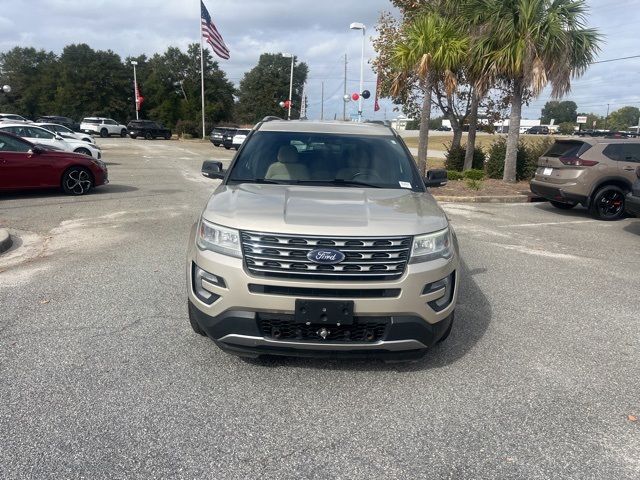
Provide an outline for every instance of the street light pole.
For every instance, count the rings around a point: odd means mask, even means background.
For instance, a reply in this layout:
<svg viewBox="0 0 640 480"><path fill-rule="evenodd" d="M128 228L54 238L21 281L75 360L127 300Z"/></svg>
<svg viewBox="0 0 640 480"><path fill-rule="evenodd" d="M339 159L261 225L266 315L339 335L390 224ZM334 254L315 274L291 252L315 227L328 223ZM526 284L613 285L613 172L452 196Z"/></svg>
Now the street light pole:
<svg viewBox="0 0 640 480"><path fill-rule="evenodd" d="M290 76L289 95L289 99L288 97L289 102L287 119L289 120L291 119L292 97L293 82L294 64L294 60L295 58L293 54L291 56L291 71Z"/></svg>
<svg viewBox="0 0 640 480"><path fill-rule="evenodd" d="M139 114L138 93L137 82L136 71L136 67L138 63L137 61L130 61L131 65L133 65L134 81L134 90L135 104L136 120L140 119L139 118Z"/></svg>
<svg viewBox="0 0 640 480"><path fill-rule="evenodd" d="M359 92L358 109L358 121L362 123L363 100L362 96L362 92L364 88L364 64L365 50L366 32L366 28L364 24L359 22L355 22L350 24L350 29L357 30L362 30L362 44L361 57L360 80Z"/></svg>

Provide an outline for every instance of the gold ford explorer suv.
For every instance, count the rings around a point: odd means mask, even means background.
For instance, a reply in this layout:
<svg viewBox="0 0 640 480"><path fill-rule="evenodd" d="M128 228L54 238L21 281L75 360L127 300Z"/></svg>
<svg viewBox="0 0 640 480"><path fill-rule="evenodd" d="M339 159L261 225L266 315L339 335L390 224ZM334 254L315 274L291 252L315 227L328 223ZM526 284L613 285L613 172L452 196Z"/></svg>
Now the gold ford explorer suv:
<svg viewBox="0 0 640 480"><path fill-rule="evenodd" d="M266 354L305 356L381 356L385 358L414 358L423 355L426 349L449 336L458 292L459 253L456 238L446 216L426 188L446 184L446 170L431 170L423 180L403 140L390 128L382 125L332 122L285 121L267 118L250 132L226 173L220 162L208 161L203 164L203 176L222 179L190 234L186 269L190 323L196 333L208 336L225 351L250 358Z"/></svg>
<svg viewBox="0 0 640 480"><path fill-rule="evenodd" d="M604 220L616 220L623 217L625 210L625 197L630 190L636 177L635 172L640 163L640 139L585 138L578 140L557 140L539 160L535 177L529 185L533 193L547 199L556 207L562 209L570 209L579 204L589 209L594 217Z"/></svg>

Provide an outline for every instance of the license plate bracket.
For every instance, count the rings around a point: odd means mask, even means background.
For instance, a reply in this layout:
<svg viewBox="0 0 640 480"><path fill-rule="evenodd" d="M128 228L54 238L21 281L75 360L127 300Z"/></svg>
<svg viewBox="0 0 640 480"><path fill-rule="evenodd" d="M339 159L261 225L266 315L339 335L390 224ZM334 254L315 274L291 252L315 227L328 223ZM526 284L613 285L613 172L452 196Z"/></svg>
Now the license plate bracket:
<svg viewBox="0 0 640 480"><path fill-rule="evenodd" d="M296 323L310 324L345 325L349 325L353 324L354 301L334 301L312 300L297 299L295 303L295 319Z"/></svg>

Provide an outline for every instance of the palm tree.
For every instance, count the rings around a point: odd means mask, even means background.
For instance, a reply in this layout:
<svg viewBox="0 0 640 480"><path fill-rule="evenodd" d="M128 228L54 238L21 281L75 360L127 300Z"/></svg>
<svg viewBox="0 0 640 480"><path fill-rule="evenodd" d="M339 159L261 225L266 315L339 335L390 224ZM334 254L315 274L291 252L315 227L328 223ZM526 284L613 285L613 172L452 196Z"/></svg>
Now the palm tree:
<svg viewBox="0 0 640 480"><path fill-rule="evenodd" d="M511 110L503 181L516 182L516 158L523 99L527 90L536 97L550 82L553 98L561 97L570 90L572 77L580 76L592 62L599 49L600 36L597 31L586 27L585 22L587 7L584 0L467 0L462 7L466 10L465 17L482 32L473 44L474 56L480 60L479 70L491 73L494 78L501 78L511 86Z"/></svg>
<svg viewBox="0 0 640 480"><path fill-rule="evenodd" d="M401 42L396 46L393 60L395 75L392 87L392 94L397 95L405 86L412 75L417 75L424 95L421 111L418 156L418 163L421 173L426 174L428 136L432 104L431 99L431 93L434 82L442 77L447 93L451 94L457 86L457 78L456 71L460 69L469 50L469 38L463 33L459 24L434 12L427 11L413 18L407 26Z"/></svg>

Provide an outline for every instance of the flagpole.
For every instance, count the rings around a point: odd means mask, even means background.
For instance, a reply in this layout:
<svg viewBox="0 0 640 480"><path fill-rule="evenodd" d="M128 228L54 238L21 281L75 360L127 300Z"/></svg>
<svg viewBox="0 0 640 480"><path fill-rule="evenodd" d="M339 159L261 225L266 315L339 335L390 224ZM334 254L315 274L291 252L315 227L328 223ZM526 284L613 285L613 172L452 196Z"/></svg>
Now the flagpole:
<svg viewBox="0 0 640 480"><path fill-rule="evenodd" d="M202 119L202 136L203 140L206 136L205 119L205 100L204 77L204 70L203 47L202 19L202 14L199 15L200 29L200 47L201 79L201 97Z"/></svg>

